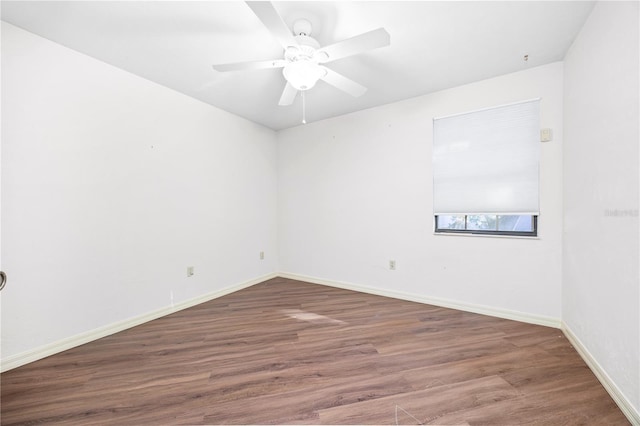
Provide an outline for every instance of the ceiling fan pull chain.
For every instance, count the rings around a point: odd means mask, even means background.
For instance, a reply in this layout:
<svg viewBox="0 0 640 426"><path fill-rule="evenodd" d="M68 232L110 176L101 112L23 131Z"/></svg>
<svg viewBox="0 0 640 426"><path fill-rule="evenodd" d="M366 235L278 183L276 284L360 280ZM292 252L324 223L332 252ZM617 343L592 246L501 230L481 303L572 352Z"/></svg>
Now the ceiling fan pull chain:
<svg viewBox="0 0 640 426"><path fill-rule="evenodd" d="M305 124L306 124L306 100L305 91L302 91L302 123Z"/></svg>

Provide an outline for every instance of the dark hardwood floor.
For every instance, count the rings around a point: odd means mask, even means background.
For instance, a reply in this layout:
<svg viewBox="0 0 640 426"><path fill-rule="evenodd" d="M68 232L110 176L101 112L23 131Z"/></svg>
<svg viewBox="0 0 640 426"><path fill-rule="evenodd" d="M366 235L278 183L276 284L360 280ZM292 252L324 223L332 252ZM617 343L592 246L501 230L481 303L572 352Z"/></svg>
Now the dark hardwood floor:
<svg viewBox="0 0 640 426"><path fill-rule="evenodd" d="M426 305L278 278L1 374L1 424L113 424L118 425L165 424L419 424L500 425L628 424L627 420L559 330Z"/></svg>

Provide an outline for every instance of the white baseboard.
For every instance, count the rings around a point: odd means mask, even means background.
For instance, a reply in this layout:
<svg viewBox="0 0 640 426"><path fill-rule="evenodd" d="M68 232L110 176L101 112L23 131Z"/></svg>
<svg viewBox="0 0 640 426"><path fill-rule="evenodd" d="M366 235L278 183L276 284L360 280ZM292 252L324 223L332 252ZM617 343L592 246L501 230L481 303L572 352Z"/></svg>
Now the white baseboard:
<svg viewBox="0 0 640 426"><path fill-rule="evenodd" d="M278 276L275 272L240 283L181 302L172 306L165 307L157 310L82 333L39 347L17 354L8 357L0 362L0 372L4 372L64 351L116 333L173 313L226 295Z"/></svg>
<svg viewBox="0 0 640 426"><path fill-rule="evenodd" d="M640 413L619 389L614 382L569 327L566 323L562 322L562 331L573 346L598 379L605 389L616 403L623 413L631 423L633 425L640 426Z"/></svg>
<svg viewBox="0 0 640 426"><path fill-rule="evenodd" d="M277 276L318 284L366 293L421 303L459 310L528 323L556 328L561 328L561 320L557 318L536 315L482 305L420 295L375 288L351 283L329 280L292 273L280 272Z"/></svg>

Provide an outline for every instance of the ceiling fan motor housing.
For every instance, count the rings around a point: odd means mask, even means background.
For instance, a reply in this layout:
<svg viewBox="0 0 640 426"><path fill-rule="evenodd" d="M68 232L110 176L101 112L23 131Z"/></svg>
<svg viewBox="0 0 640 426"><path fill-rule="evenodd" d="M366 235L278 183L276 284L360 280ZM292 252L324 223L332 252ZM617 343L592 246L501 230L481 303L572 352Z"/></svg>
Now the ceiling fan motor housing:
<svg viewBox="0 0 640 426"><path fill-rule="evenodd" d="M288 47L285 51L285 59L290 61L294 61L302 59L312 59L317 49L321 48L319 44L313 37L299 35L294 37L298 45Z"/></svg>

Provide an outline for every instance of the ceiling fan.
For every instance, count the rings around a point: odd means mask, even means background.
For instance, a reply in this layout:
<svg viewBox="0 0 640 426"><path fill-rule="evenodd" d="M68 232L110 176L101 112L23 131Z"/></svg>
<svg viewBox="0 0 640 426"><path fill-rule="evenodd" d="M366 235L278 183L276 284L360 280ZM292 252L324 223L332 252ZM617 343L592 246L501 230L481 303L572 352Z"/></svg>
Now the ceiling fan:
<svg viewBox="0 0 640 426"><path fill-rule="evenodd" d="M287 82L279 102L281 106L291 105L299 91L303 92L312 88L320 79L337 88L355 97L360 96L366 92L367 88L352 80L324 66L323 64L373 49L390 45L390 36L384 28L379 28L327 46L321 47L317 41L311 37L311 22L301 18L293 23L293 33L288 27L271 2L259 1L247 1L246 3L284 49L284 55L282 59L214 65L214 69L221 72L278 68L283 68L283 75Z"/></svg>

